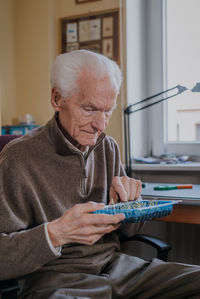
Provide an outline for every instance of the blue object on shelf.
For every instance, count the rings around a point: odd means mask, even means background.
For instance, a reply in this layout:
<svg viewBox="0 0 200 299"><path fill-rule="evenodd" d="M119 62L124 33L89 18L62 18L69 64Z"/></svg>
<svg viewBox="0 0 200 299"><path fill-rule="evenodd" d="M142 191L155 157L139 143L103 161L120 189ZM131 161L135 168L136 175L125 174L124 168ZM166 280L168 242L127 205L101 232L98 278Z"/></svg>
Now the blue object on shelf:
<svg viewBox="0 0 200 299"><path fill-rule="evenodd" d="M40 126L36 125L33 125L23 124L25 125L20 125L2 126L2 135L23 135L29 132L38 127Z"/></svg>
<svg viewBox="0 0 200 299"><path fill-rule="evenodd" d="M179 200L172 200L168 201L162 200L140 200L136 201L130 201L113 205L108 205L103 208L103 209L95 211L94 213L97 214L108 214L112 215L121 213L125 214L125 218L122 223L134 222L132 223L142 222L153 219L154 218L158 218L166 216L172 213L173 207L173 205L181 201Z"/></svg>

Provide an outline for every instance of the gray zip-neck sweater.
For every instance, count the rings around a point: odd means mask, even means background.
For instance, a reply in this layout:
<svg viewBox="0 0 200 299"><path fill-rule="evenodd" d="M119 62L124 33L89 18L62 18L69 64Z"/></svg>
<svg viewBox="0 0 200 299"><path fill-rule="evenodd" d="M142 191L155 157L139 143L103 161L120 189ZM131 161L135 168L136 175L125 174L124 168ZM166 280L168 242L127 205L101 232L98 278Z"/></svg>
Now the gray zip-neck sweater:
<svg viewBox="0 0 200 299"><path fill-rule="evenodd" d="M1 198L0 211L0 280L4 279L22 276L37 271L54 270L64 272L73 272L98 273L105 264L112 258L114 253L119 247L117 232L105 235L99 242L91 246L73 244L62 247L62 252L60 257L55 256L49 246L45 235L44 224L59 217L68 209L76 204L91 201L107 203L108 192L113 176L121 176L125 174L120 161L120 153L117 144L111 137L101 134L95 146L91 147L85 156L71 144L64 136L60 130L55 117L43 127L39 128L24 136L9 143L0 154L0 194Z"/></svg>

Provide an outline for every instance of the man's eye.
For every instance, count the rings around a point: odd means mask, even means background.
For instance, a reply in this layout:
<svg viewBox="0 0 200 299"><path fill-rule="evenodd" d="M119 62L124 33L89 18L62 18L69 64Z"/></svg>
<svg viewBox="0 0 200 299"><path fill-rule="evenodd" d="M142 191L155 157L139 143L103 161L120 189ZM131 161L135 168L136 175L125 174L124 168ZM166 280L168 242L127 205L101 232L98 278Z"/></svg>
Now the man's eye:
<svg viewBox="0 0 200 299"><path fill-rule="evenodd" d="M91 115L96 111L92 108L83 108L83 112L87 115Z"/></svg>
<svg viewBox="0 0 200 299"><path fill-rule="evenodd" d="M88 111L91 112L95 110L92 108L84 108L85 111Z"/></svg>

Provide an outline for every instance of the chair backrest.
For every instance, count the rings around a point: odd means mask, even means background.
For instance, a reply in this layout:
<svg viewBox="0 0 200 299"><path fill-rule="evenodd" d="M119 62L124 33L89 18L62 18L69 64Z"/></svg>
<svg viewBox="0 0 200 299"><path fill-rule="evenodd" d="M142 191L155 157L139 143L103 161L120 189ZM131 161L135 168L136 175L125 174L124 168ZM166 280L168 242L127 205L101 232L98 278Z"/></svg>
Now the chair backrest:
<svg viewBox="0 0 200 299"><path fill-rule="evenodd" d="M0 151L2 150L4 146L12 140L21 136L22 135L4 135L0 136Z"/></svg>

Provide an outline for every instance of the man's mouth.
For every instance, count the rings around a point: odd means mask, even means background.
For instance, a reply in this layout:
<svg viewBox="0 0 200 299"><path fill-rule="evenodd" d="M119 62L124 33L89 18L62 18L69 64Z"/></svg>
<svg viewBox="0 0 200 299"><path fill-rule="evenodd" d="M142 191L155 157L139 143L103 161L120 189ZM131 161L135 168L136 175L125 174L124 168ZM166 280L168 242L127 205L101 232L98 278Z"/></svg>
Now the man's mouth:
<svg viewBox="0 0 200 299"><path fill-rule="evenodd" d="M85 131L84 132L90 135L94 135L98 134L98 131L93 132Z"/></svg>

